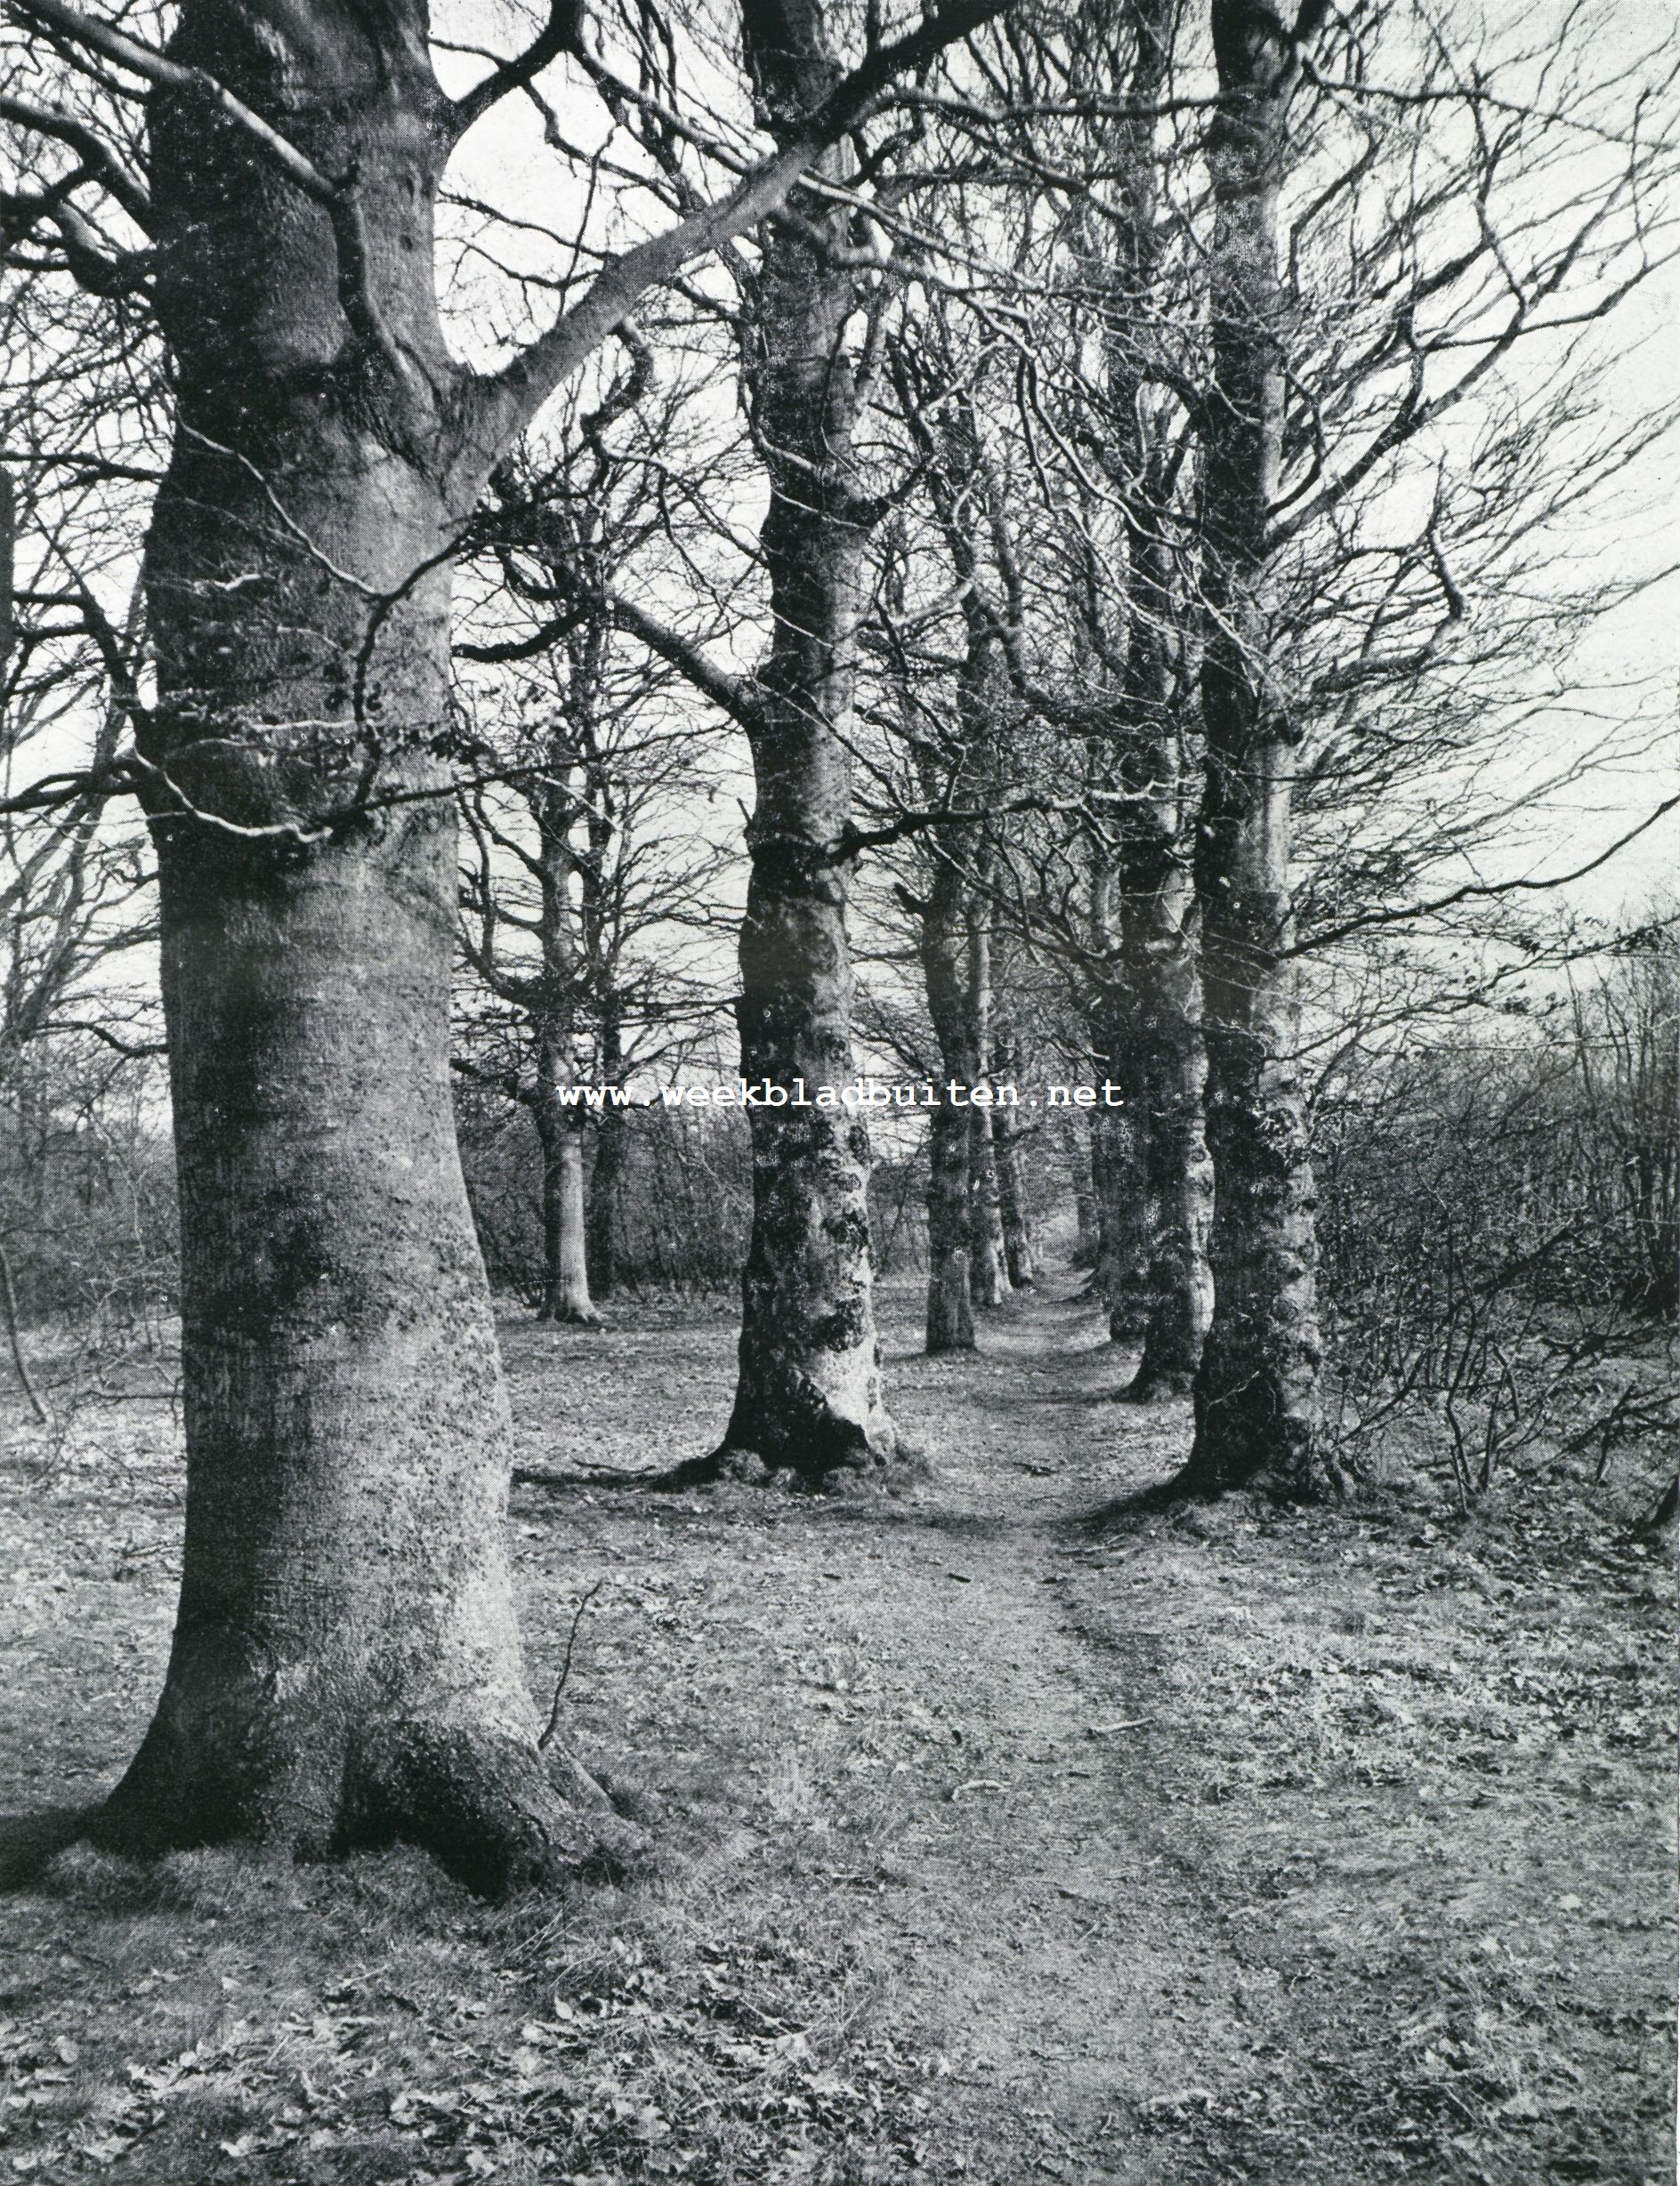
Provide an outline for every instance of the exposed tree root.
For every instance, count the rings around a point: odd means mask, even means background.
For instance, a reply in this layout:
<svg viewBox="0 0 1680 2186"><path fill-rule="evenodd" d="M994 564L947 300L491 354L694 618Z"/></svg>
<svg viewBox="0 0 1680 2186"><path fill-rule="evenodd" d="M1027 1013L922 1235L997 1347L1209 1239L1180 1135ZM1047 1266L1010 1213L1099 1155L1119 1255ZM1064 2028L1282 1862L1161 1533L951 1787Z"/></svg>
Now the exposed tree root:
<svg viewBox="0 0 1680 2186"><path fill-rule="evenodd" d="M788 1455L772 1462L758 1451L726 1444L705 1456L691 1458L648 1479L646 1485L663 1493L728 1487L747 1487L844 1496L899 1494L930 1477L931 1469L924 1455L898 1439L888 1456L874 1450L855 1458L849 1454L836 1460L831 1448Z"/></svg>
<svg viewBox="0 0 1680 2186"><path fill-rule="evenodd" d="M1340 1464L1321 1449L1314 1452L1310 1465L1284 1474L1258 1463L1238 1470L1222 1470L1192 1456L1180 1470L1153 1493L1158 1498L1157 1508L1189 1502L1210 1503L1234 1495L1249 1495L1272 1504L1337 1504L1352 1491L1353 1483Z"/></svg>
<svg viewBox="0 0 1680 2186"><path fill-rule="evenodd" d="M328 1857L405 1841L427 1851L468 1887L489 1898L627 1864L646 1846L642 1833L618 1813L602 1787L563 1748L540 1754L535 1742L501 1731L407 1719L377 1726L361 1738L346 1761L335 1813L308 1803L291 1785L263 1800L213 1804L195 1795L195 1787L140 1760L104 1806L88 1815L82 1835L103 1850L141 1859L214 1843L240 1843L302 1858Z"/></svg>
<svg viewBox="0 0 1680 2186"><path fill-rule="evenodd" d="M538 1324L573 1327L591 1332L600 1332L606 1327L603 1318L593 1306L584 1307L568 1304L554 1306L545 1305L537 1314Z"/></svg>

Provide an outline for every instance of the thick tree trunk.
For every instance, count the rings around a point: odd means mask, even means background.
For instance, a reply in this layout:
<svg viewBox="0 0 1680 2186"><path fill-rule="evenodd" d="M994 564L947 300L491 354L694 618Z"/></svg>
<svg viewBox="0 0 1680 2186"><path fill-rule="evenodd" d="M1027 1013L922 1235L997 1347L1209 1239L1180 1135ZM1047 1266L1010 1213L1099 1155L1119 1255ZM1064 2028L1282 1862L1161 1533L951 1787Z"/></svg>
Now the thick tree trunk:
<svg viewBox="0 0 1680 2186"><path fill-rule="evenodd" d="M927 1210L929 1263L925 1346L930 1355L975 1348L970 1288L969 1134L967 1112L944 1096L930 1116ZM937 860L921 915L921 954L929 1006L945 1080L963 1078L968 1061L965 891L963 875L953 857L935 851Z"/></svg>
<svg viewBox="0 0 1680 2186"><path fill-rule="evenodd" d="M771 489L760 544L769 578L772 634L751 730L757 803L747 833L751 870L740 942L742 1075L788 1097L751 1109L755 1192L735 1405L716 1464L747 1472L754 1459L818 1481L830 1475L880 1476L896 1456L896 1432L884 1404L874 1313L867 1192L870 1146L863 1117L838 1102L852 1074L852 978L847 928L851 787L849 757L861 558L872 515L860 495L852 446L859 399L847 334L856 299L853 278L829 250L780 225L765 231L750 316L748 375L754 426ZM747 12L748 60L772 135L821 102L840 76L824 41L820 11L770 8ZM840 252L846 223L824 199L802 190L793 204Z"/></svg>
<svg viewBox="0 0 1680 2186"><path fill-rule="evenodd" d="M1144 1281L1143 1354L1127 1396L1138 1403L1187 1392L1192 1384L1212 1316L1213 1288L1208 1257L1212 1174L1203 1129L1204 1058L1189 995L1168 996L1165 1016L1141 1029L1137 1096L1145 1118L1141 1184L1147 1262ZM1194 981L1193 966L1183 965L1185 985Z"/></svg>
<svg viewBox="0 0 1680 2186"><path fill-rule="evenodd" d="M328 220L194 100L158 95L153 109L152 187L163 225L158 305L175 362L180 426L151 526L145 566L158 698L146 724L179 1177L188 1491L181 1603L164 1691L146 1740L97 1824L103 1839L141 1850L246 1836L313 1852L400 1835L419 1840L486 1887L582 1859L614 1827L561 1798L543 1760L522 1667L504 1540L507 1412L489 1299L456 1153L449 1092L448 1005L456 883L451 803L437 746L448 732L448 545L463 511L445 495L433 391L453 384L432 303L431 210L440 155L424 122L435 97L416 10L394 6L378 18L302 9L278 32L269 8L187 6L174 49L287 125L332 174L359 171L369 293L409 379L345 327Z"/></svg>
<svg viewBox="0 0 1680 2186"><path fill-rule="evenodd" d="M1285 299L1279 270L1278 204L1287 156L1287 109L1299 65L1276 17L1257 0L1213 0L1219 84L1226 100L1210 144L1216 201L1212 307L1214 386L1208 407L1203 515L1208 614L1202 677L1207 780L1194 867L1201 915L1208 1138L1216 1182L1210 1251L1216 1301L1195 1391L1196 1435L1181 1485L1201 1494L1254 1481L1290 1496L1319 1491L1330 1478L1321 1440L1314 1189L1298 1072L1288 855L1296 736L1267 665L1272 639L1266 534L1279 480L1283 424Z"/></svg>
<svg viewBox="0 0 1680 2186"><path fill-rule="evenodd" d="M749 1456L816 1480L837 1472L876 1473L892 1464L896 1437L883 1401L873 1305L867 1193L869 1152L867 1125L836 1097L852 1076L851 983L843 873L829 853L794 841L771 842L764 830L767 770L761 768L752 874L740 947L742 986L739 1016L743 1076L788 1097L753 1109L754 1219L744 1285L737 1396L720 1456L724 1470L750 1471Z"/></svg>
<svg viewBox="0 0 1680 2186"><path fill-rule="evenodd" d="M1131 0L1136 52L1128 92L1138 118L1122 125L1124 193L1108 343L1108 391L1126 498L1127 629L1118 734L1119 823L1113 897L1119 942L1113 1057L1135 1160L1143 1262L1133 1319L1141 1322L1142 1358L1126 1396L1136 1402L1190 1391L1212 1308L1206 1252L1211 1178L1203 1134L1193 895L1185 873L1182 730L1171 643L1183 616L1174 593L1171 496L1173 451L1150 407L1148 345L1161 313L1159 185L1152 115L1167 90L1176 0Z"/></svg>

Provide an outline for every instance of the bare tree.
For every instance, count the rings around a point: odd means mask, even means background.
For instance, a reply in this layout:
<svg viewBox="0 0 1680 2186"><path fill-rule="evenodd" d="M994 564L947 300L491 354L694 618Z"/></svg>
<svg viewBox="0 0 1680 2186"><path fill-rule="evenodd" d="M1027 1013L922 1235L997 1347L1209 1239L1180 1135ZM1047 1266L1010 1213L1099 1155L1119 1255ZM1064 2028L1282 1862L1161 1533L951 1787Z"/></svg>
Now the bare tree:
<svg viewBox="0 0 1680 2186"><path fill-rule="evenodd" d="M446 344L434 279L433 210L447 161L472 125L561 59L601 77L576 10L556 5L531 46L452 101L434 77L419 0L351 15L325 5L184 4L164 47L57 0L18 0L32 66L69 100L91 79L106 116L145 93L151 127L144 174L46 91L6 107L51 173L3 205L30 275L149 295L173 360L174 444L150 518L145 571L157 699L129 696L139 781L157 843L181 1206L190 1490L181 1608L166 1684L151 1730L98 1825L110 1841L142 1847L247 1835L315 1849L407 1834L489 1887L582 1858L618 1828L580 1773L562 1797L546 1765L521 1667L503 1535L507 1403L452 1129L447 1017L456 872L450 811L450 564L491 472L545 400L657 283L768 213L893 80L985 14L948 12L825 78L815 107L781 106L772 150L671 227L600 259L594 278L500 367L468 369Z"/></svg>
<svg viewBox="0 0 1680 2186"><path fill-rule="evenodd" d="M1301 72L1301 41L1317 28L1313 0L1292 33L1255 0L1214 0L1214 39L1224 105L1210 138L1216 223L1210 263L1213 368L1204 429L1205 641L1201 677L1207 779L1197 842L1196 887L1200 908L1208 1133L1216 1185L1210 1246L1216 1305L1196 1383L1196 1435L1185 1482L1208 1490L1263 1476L1288 1490L1305 1488L1320 1472L1318 1375L1321 1353L1314 1292L1313 1192L1305 1111L1297 1070L1289 874L1291 797L1297 734L1268 665L1270 534L1283 449L1287 300L1280 262L1279 207L1289 156L1288 112Z"/></svg>
<svg viewBox="0 0 1680 2186"><path fill-rule="evenodd" d="M464 873L463 952L489 1004L463 1016L468 1033L455 1066L525 1109L540 1147L545 1272L539 1319L599 1327L591 1285L612 1283L611 1206L629 1112L628 1077L670 1056L674 1036L696 1020L697 986L677 960L693 926L709 934L721 851L682 818L682 806L701 803L704 739L674 717L663 692L672 672L642 648L628 660L613 621L613 587L646 590L658 569L640 549L662 536L665 514L644 458L675 446L679 402L662 400L616 445L609 433L650 392L654 360L640 336L630 333L631 367L561 440L553 465L501 473L481 638L456 641L457 660L491 664L480 729L494 780L475 785L465 799L474 858ZM593 1140L594 1190L585 1190L589 1141ZM513 722L485 721L485 709L509 710ZM510 623L510 600L529 610Z"/></svg>

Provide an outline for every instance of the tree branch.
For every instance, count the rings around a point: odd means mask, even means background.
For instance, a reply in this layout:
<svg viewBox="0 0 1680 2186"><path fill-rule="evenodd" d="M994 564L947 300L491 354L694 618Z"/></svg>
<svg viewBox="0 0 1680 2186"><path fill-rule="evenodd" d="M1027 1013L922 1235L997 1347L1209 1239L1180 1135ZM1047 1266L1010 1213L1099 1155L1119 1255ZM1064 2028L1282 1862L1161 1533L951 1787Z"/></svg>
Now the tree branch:
<svg viewBox="0 0 1680 2186"><path fill-rule="evenodd" d="M822 151L864 121L897 75L922 64L1002 12L1008 0L948 0L906 36L877 49L844 79L771 156L750 169L723 198L698 209L674 227L608 260L586 294L499 372L476 380L465 405L465 440L486 465L491 464L529 423L546 399L630 312L646 290L669 281L691 260L707 254L776 211ZM59 5L59 0L27 0L28 5Z"/></svg>
<svg viewBox="0 0 1680 2186"><path fill-rule="evenodd" d="M142 183L128 171L114 151L94 131L72 116L6 94L0 94L0 118L63 144L75 153L92 179L99 181L141 229L150 235L152 213L149 198Z"/></svg>
<svg viewBox="0 0 1680 2186"><path fill-rule="evenodd" d="M155 86L197 96L254 139L287 177L322 205L330 207L340 194L340 186L324 175L298 149L207 72L174 61L165 54L57 0L11 0L15 12L25 20L55 31Z"/></svg>
<svg viewBox="0 0 1680 2186"><path fill-rule="evenodd" d="M452 133L456 141L505 95L529 86L542 70L564 55L579 55L582 41L582 11L579 0L552 0L547 24L522 53L499 65L478 85L453 103Z"/></svg>
<svg viewBox="0 0 1680 2186"><path fill-rule="evenodd" d="M763 708L750 682L721 667L696 643L618 593L608 591L603 602L614 624L634 637L686 677L697 689L750 733L762 723Z"/></svg>
<svg viewBox="0 0 1680 2186"><path fill-rule="evenodd" d="M284 176L327 211L337 249L339 302L353 334L381 354L403 383L413 382L416 368L392 337L379 309L370 277L366 231L354 174L328 177L287 139L207 71L174 61L167 55L64 4L64 0L12 0L19 16L70 39L156 87L198 101L246 134ZM120 267L93 250L87 236L72 232L69 222L80 218L67 207L57 215L77 279L101 294L132 283ZM125 203L110 173L101 168L101 176Z"/></svg>

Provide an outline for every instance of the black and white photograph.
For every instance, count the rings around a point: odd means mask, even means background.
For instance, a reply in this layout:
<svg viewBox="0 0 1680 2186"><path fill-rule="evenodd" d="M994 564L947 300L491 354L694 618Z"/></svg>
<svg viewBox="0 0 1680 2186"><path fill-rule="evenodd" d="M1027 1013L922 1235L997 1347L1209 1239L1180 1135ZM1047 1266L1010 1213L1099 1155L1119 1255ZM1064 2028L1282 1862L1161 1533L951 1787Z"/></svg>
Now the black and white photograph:
<svg viewBox="0 0 1680 2186"><path fill-rule="evenodd" d="M1680 4L1624 0L0 0L0 2186L1672 2186L1675 2170L1680 1423Z"/></svg>

